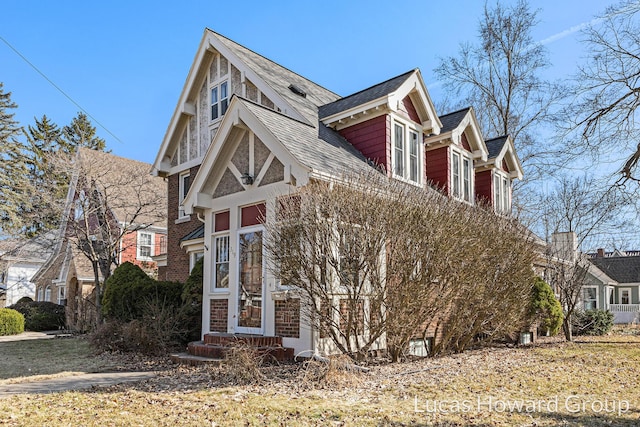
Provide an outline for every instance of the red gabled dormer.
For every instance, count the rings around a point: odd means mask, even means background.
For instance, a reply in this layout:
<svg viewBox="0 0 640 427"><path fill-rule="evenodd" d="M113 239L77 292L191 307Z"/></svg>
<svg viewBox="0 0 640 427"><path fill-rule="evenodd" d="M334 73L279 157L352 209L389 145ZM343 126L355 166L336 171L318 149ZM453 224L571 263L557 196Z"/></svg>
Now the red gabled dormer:
<svg viewBox="0 0 640 427"><path fill-rule="evenodd" d="M473 204L476 197L476 179L475 166L477 162L484 162L487 158L487 149L482 138L473 109L469 107L440 117L443 126L440 135L432 135L425 138L426 162L426 176L431 183L449 196Z"/></svg>
<svg viewBox="0 0 640 427"><path fill-rule="evenodd" d="M426 185L426 167L423 141L426 135L437 134L442 126L437 116L432 102L424 85L420 72L416 69L354 94L318 108L321 122L337 131L367 158L384 169L389 176L419 185Z"/></svg>
<svg viewBox="0 0 640 427"><path fill-rule="evenodd" d="M514 144L509 136L504 136L485 141L488 151L488 157L486 161L478 163L476 167L477 185L477 192L478 198L492 205L497 213L507 213L511 212L511 193L512 183L514 179L522 179L523 175L522 167L515 151Z"/></svg>

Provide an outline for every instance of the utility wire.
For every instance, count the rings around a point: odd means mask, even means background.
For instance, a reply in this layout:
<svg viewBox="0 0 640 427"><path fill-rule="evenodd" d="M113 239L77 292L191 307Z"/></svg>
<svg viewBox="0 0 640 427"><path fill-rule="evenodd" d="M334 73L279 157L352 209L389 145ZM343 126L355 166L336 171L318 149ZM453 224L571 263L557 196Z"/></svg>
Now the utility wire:
<svg viewBox="0 0 640 427"><path fill-rule="evenodd" d="M50 79L22 54L4 38L0 35L0 39L22 59L48 82L62 94L71 102L90 118L99 126L119 142L123 143L118 137L101 123L92 115L70 96Z"/></svg>

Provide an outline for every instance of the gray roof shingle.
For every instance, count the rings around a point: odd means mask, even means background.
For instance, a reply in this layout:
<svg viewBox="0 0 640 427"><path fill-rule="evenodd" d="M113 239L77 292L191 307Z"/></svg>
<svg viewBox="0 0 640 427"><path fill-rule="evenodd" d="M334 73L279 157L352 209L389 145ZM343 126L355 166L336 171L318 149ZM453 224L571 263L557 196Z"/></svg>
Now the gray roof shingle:
<svg viewBox="0 0 640 427"><path fill-rule="evenodd" d="M324 118L333 115L342 111L348 110L357 106L382 97L392 93L400 87L416 70L414 69L393 78L330 103L320 106L319 111L320 118Z"/></svg>
<svg viewBox="0 0 640 427"><path fill-rule="evenodd" d="M204 224L202 224L202 225L186 235L180 239L180 242L184 242L186 241L204 238Z"/></svg>
<svg viewBox="0 0 640 427"><path fill-rule="evenodd" d="M590 259L591 262L603 272L611 278L619 283L635 283L640 282L640 256L626 256L622 257L603 257Z"/></svg>
<svg viewBox="0 0 640 427"><path fill-rule="evenodd" d="M472 107L466 107L466 108L450 113L438 117L442 124L441 133L450 132L458 126L469 111Z"/></svg>
<svg viewBox="0 0 640 427"><path fill-rule="evenodd" d="M507 136L503 136L495 138L485 141L488 152L488 158L493 158L497 157L503 148L508 138Z"/></svg>
<svg viewBox="0 0 640 427"><path fill-rule="evenodd" d="M311 124L316 124L319 106L332 102L340 98L340 96L317 84L233 41L209 29L227 48L233 52L248 66L252 69L273 89L302 114ZM288 87L293 84L301 89L306 93L306 97L296 94Z"/></svg>
<svg viewBox="0 0 640 427"><path fill-rule="evenodd" d="M350 171L354 172L368 170L372 168L365 157L340 135L335 131L317 121L315 126L308 125L245 99L238 98L263 123L299 162L317 172L334 175Z"/></svg>

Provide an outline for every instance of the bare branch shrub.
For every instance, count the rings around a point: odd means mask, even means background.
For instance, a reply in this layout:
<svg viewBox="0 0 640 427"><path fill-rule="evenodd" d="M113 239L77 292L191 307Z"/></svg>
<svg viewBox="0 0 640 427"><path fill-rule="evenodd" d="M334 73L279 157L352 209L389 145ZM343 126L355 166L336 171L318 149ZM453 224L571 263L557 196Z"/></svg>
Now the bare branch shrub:
<svg viewBox="0 0 640 427"><path fill-rule="evenodd" d="M393 360L401 359L411 339L436 335L435 352L461 351L480 339L488 341L519 331L527 319L529 298L533 282L532 264L534 257L532 242L526 230L513 220L497 216L489 209L474 207L445 197L434 190L419 188L373 173L366 176L346 175L337 183L312 182L297 194L279 199L279 216L268 225L268 236L265 246L272 263L271 267L284 285L292 286L301 299L305 318L320 331L320 338L329 338L337 349L357 360L363 359L374 345L385 342Z"/></svg>

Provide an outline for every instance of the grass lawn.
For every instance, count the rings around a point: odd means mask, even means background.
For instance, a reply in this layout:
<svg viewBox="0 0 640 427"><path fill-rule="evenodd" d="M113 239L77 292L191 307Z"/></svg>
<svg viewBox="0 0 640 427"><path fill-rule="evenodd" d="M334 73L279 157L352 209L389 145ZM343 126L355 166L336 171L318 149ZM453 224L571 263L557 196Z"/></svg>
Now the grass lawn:
<svg viewBox="0 0 640 427"><path fill-rule="evenodd" d="M296 366L263 369L264 378L256 385L232 386L220 377L226 373L223 368L195 368L177 367L149 381L84 392L69 392L47 395L23 395L6 398L0 402L0 425L197 425L201 426L252 425L329 425L544 426L640 426L640 336L605 336L576 343L549 343L526 348L502 348L484 349L441 358L374 367L367 373L334 373L319 381L311 378L312 370ZM31 342L37 347L47 342Z"/></svg>
<svg viewBox="0 0 640 427"><path fill-rule="evenodd" d="M21 381L28 377L46 375L46 376L77 372L95 372L109 368L109 363L103 359L94 357L87 340L76 338L72 339L62 338L58 339L30 340L7 342L0 342L0 383L6 383L10 378L12 382Z"/></svg>

